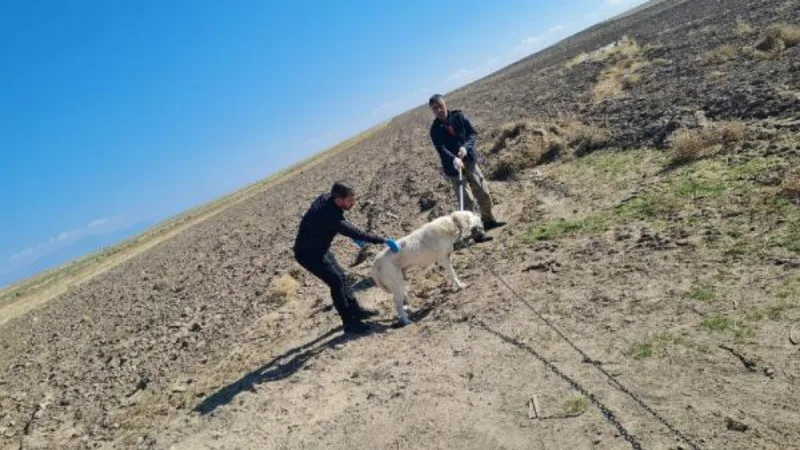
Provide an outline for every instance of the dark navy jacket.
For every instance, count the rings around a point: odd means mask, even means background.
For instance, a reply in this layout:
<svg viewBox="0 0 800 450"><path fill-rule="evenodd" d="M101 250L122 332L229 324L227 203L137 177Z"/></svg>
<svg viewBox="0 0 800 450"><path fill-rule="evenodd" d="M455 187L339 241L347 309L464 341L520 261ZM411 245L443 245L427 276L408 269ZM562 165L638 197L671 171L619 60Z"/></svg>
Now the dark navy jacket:
<svg viewBox="0 0 800 450"><path fill-rule="evenodd" d="M459 149L462 145L467 151L467 155L464 160L466 166L472 166L480 160L476 149L477 133L464 113L459 110L452 110L448 112L448 117L446 122L435 117L430 129L430 137L436 150L439 155L444 173L447 177L458 177L458 172L452 163L458 154Z"/></svg>
<svg viewBox="0 0 800 450"><path fill-rule="evenodd" d="M312 204L301 220L293 249L296 255L307 257L322 257L330 248L332 241L338 233L351 238L375 244L384 244L385 239L358 229L344 218L344 211L336 205L330 193L326 193L319 196Z"/></svg>

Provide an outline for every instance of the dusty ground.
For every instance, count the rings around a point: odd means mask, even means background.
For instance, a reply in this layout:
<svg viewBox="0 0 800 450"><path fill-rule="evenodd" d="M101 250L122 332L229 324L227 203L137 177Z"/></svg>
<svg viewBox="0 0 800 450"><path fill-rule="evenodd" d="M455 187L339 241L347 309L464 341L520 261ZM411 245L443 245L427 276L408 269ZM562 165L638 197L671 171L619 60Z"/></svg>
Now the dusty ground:
<svg viewBox="0 0 800 450"><path fill-rule="evenodd" d="M374 333L359 339L343 339L323 285L296 268L289 253L298 218L313 197L346 174L362 194L360 209L351 213L352 221L395 237L454 207L426 135L431 115L424 108L410 112L333 161L306 170L127 261L0 327L0 448L288 448L622 449L632 447L597 406L609 409L622 427L647 449L692 449L631 397L623 393L490 274L495 271L549 321L653 411L703 449L800 449L800 351L789 338L800 317L800 138L800 45L794 46L789 32L777 34L784 46L763 45L771 25L800 16L800 1L668 1L593 29L450 96L451 106L465 109L479 126L488 172L504 175L491 183L500 216L510 222L491 243L460 250L453 258L468 291L452 293L440 268L414 272L411 290L417 324L394 330L390 299L369 286L367 262L350 269L361 299L383 311ZM356 247L342 238L335 249L344 266L356 259ZM625 35L630 38L607 53L594 52ZM530 419L528 401L536 396L540 418ZM576 382L595 399L590 402L561 375Z"/></svg>

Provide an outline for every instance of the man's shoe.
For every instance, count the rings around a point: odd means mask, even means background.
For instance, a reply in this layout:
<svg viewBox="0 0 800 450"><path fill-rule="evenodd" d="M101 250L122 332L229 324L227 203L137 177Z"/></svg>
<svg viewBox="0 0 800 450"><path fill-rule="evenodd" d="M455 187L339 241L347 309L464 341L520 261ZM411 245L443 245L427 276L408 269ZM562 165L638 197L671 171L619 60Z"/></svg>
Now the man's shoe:
<svg viewBox="0 0 800 450"><path fill-rule="evenodd" d="M353 314L355 318L361 319L365 319L373 317L379 315L380 313L378 310L360 307L356 307L358 308L354 308L354 312Z"/></svg>
<svg viewBox="0 0 800 450"><path fill-rule="evenodd" d="M493 240L493 237L485 233L483 233L477 235L473 237L474 242L477 243L481 243L488 242Z"/></svg>
<svg viewBox="0 0 800 450"><path fill-rule="evenodd" d="M358 335L367 333L370 329L369 325L359 321L357 322L350 322L344 324L343 329L344 333L349 334L354 334Z"/></svg>
<svg viewBox="0 0 800 450"><path fill-rule="evenodd" d="M507 223L501 221L493 220L489 220L484 222L484 229L487 231L507 225L505 224Z"/></svg>

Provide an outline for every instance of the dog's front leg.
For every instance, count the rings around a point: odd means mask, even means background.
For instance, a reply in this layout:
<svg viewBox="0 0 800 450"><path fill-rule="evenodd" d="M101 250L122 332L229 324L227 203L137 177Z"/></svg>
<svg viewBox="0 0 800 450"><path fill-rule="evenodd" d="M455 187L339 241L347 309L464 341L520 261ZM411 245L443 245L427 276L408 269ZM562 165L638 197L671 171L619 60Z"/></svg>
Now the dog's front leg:
<svg viewBox="0 0 800 450"><path fill-rule="evenodd" d="M454 285L457 291L463 289L467 286L459 280L450 260L450 255L443 257L439 262L440 265L445 268L453 285Z"/></svg>
<svg viewBox="0 0 800 450"><path fill-rule="evenodd" d="M393 294L396 310L397 315L402 325L408 325L412 323L407 314L405 305L406 301L406 288L404 280L396 286Z"/></svg>

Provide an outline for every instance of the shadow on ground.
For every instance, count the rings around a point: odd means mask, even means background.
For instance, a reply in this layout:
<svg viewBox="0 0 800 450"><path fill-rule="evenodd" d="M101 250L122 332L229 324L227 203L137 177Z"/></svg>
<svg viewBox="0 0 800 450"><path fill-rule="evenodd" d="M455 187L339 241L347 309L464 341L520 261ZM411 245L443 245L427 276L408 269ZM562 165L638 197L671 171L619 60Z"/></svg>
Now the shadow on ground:
<svg viewBox="0 0 800 450"><path fill-rule="evenodd" d="M331 330L309 342L289 350L277 356L262 366L244 375L238 380L220 389L206 398L192 410L205 416L222 406L229 404L239 394L246 391L254 391L256 386L263 383L286 379L301 369L314 357L334 347L368 335L384 332L388 327L381 324L372 324L371 332L361 335L353 335L337 334L342 330L341 326Z"/></svg>

